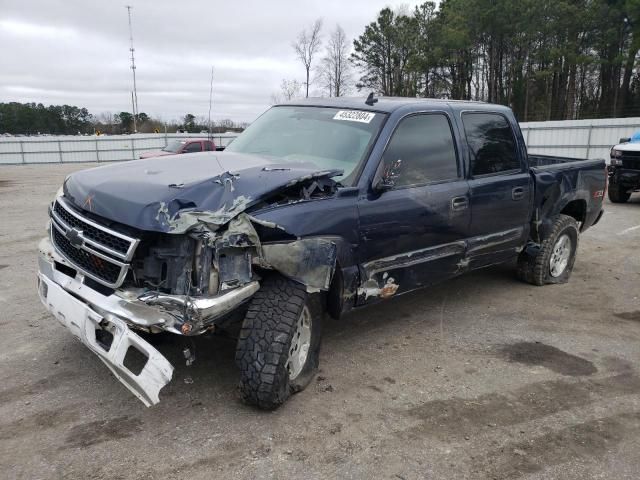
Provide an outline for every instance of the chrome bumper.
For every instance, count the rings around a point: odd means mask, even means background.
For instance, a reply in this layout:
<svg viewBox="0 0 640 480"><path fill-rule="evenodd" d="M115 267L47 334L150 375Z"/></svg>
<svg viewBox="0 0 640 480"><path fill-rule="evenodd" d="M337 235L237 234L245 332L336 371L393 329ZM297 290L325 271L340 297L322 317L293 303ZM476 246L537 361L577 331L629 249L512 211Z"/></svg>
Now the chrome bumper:
<svg viewBox="0 0 640 480"><path fill-rule="evenodd" d="M180 296L162 295L151 295L142 291L118 290L113 294L106 296L84 284L82 274L72 277L55 268L56 263L75 268L54 250L49 238L44 238L39 245L38 289L40 298L46 308L85 345L97 355L123 384L147 406L159 403L159 391L172 379L173 367L156 349L129 328L133 327L152 332L164 331L180 334L186 331L182 326L195 319L197 328L187 332L191 334L203 333L213 320L231 311L254 294L259 288L259 282L253 282L215 297L192 299ZM148 359L141 371L135 373L125 365L125 358L130 347L137 350ZM109 345L105 345L95 336L100 330L108 332L112 339ZM177 313L188 314L187 318L181 318Z"/></svg>
<svg viewBox="0 0 640 480"><path fill-rule="evenodd" d="M95 311L106 318L115 317L135 328L151 332L166 331L177 334L197 335L210 328L214 320L230 312L252 296L260 287L259 282L254 281L216 296L195 298L177 295L158 294L140 289L120 289L107 296L84 284L81 273L72 278L55 268L55 262L74 268L65 258L58 254L48 238L44 238L39 245L39 276L44 276L87 304Z"/></svg>
<svg viewBox="0 0 640 480"><path fill-rule="evenodd" d="M105 318L71 295L44 274L38 273L38 288L41 301L60 323L67 327L71 333L100 358L120 381L138 398L148 407L159 402L159 392L171 380L174 369L167 359L148 343L128 328L125 322L114 317ZM125 358L130 348L134 348L147 358L143 368L135 373L125 366ZM112 340L108 346L99 341L96 334L100 330L108 332L112 336Z"/></svg>

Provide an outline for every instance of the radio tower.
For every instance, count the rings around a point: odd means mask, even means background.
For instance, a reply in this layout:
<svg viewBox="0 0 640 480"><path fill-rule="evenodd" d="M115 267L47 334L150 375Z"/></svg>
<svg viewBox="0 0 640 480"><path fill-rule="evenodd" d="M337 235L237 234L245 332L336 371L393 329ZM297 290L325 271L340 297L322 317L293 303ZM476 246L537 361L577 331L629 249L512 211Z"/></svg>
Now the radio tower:
<svg viewBox="0 0 640 480"><path fill-rule="evenodd" d="M131 12L132 6L127 5L126 7L128 11L128 21L130 37L131 66L133 77L132 107L133 111L133 115L134 133L137 133L137 126L138 104L137 98L136 75L136 70L134 54L133 37L132 31Z"/></svg>

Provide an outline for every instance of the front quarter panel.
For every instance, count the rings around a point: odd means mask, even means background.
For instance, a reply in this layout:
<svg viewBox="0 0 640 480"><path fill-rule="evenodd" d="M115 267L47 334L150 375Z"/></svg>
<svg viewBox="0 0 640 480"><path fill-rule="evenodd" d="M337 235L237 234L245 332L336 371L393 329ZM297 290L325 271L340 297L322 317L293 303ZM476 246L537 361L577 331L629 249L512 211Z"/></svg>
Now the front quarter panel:
<svg viewBox="0 0 640 480"><path fill-rule="evenodd" d="M279 245L288 242L293 248L302 241L311 245L315 242L329 242L335 246L335 268L331 280L330 296L334 298L337 306L332 313L335 317L352 307L359 278L356 253L358 248L358 220L356 204L358 189L339 189L334 196L323 199L297 202L282 206L266 208L262 210L251 212L251 216L259 222L271 224L276 228L268 228L272 232L280 232L283 240L271 242Z"/></svg>

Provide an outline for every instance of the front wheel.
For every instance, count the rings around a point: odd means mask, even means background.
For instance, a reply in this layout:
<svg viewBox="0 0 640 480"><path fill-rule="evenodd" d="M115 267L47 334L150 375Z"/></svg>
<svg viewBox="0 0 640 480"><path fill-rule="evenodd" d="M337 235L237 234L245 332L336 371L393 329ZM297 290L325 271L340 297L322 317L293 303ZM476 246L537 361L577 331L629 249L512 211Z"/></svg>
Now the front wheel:
<svg viewBox="0 0 640 480"><path fill-rule="evenodd" d="M540 286L555 283L566 283L571 275L576 256L578 244L578 226L576 220L569 216L560 214L555 219L551 230L539 247L525 249L518 258L518 277L525 282Z"/></svg>
<svg viewBox="0 0 640 480"><path fill-rule="evenodd" d="M251 300L241 330L236 350L236 361L241 373L239 389L242 398L245 402L264 409L274 409L286 401L290 395L302 390L310 383L318 368L321 333L322 311L319 295L307 293L303 285L278 275L271 275L264 280L260 289Z"/></svg>

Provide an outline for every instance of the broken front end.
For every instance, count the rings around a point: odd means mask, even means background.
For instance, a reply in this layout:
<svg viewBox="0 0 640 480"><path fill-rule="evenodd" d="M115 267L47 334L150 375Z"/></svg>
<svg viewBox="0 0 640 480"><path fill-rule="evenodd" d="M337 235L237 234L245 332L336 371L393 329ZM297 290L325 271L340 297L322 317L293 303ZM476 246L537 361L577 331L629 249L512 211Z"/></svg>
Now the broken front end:
<svg viewBox="0 0 640 480"><path fill-rule="evenodd" d="M57 319L97 355L130 390L148 406L159 402L159 390L171 380L173 368L164 357L134 331L154 333L165 331L184 336L197 335L213 331L258 291L262 275L273 269L304 284L309 291L328 290L336 259L336 247L332 242L318 238L297 239L289 236L270 235L276 240L263 243L257 230L279 232L279 227L261 221L242 211L225 222L213 223L208 212L190 212L171 219L177 232L141 231L110 221L79 208L60 194L50 208L49 236L39 244L39 293L43 303ZM144 358L143 368L129 368L128 356L141 354Z"/></svg>

